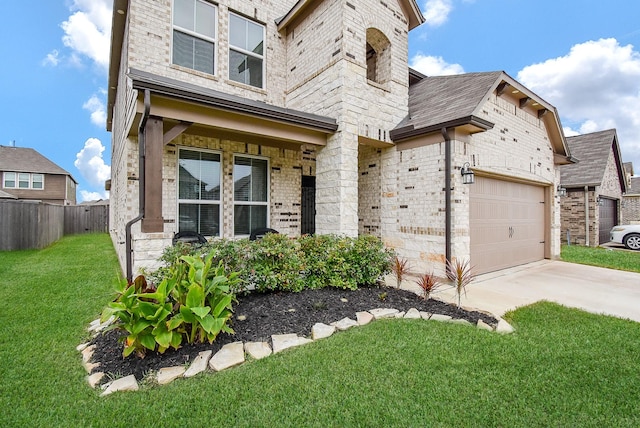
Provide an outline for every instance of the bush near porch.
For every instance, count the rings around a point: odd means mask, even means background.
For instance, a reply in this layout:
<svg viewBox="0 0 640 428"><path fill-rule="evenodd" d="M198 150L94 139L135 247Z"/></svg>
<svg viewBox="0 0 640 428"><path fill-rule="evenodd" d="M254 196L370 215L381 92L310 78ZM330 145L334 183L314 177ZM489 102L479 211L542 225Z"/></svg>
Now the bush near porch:
<svg viewBox="0 0 640 428"><path fill-rule="evenodd" d="M262 239L253 241L246 239L237 240L217 239L201 246L181 243L175 246L166 248L161 259L163 267L154 272L145 272L148 281L159 283L170 271L181 255L200 256L213 253L213 265L221 262L227 272L239 272L240 285L233 292L239 292L249 288L260 292L273 291L300 291L304 289L315 289L329 286L338 288L356 290L358 286L375 284L380 278L391 272L391 264L395 254L392 250L386 249L381 241L376 237L365 235L356 238L332 235L307 235L297 238L291 238L281 234L267 234Z"/></svg>

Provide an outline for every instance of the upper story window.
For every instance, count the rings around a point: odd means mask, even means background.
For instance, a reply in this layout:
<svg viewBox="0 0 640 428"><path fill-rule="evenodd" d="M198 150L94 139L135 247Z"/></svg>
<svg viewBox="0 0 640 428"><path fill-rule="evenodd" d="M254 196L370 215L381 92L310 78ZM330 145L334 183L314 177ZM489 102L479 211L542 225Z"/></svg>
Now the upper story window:
<svg viewBox="0 0 640 428"><path fill-rule="evenodd" d="M44 182L44 178L43 174L31 174L31 187L34 189L43 189Z"/></svg>
<svg viewBox="0 0 640 428"><path fill-rule="evenodd" d="M264 45L265 31L264 26L237 15L231 13L229 19L229 79L238 82L260 88L264 88Z"/></svg>
<svg viewBox="0 0 640 428"><path fill-rule="evenodd" d="M216 19L217 9L214 5L202 0L174 0L173 17L173 63L182 66L210 74L215 74Z"/></svg>
<svg viewBox="0 0 640 428"><path fill-rule="evenodd" d="M37 173L29 173L5 172L3 178L3 188L22 189L35 189L40 190L44 188L44 175Z"/></svg>
<svg viewBox="0 0 640 428"><path fill-rule="evenodd" d="M178 231L194 231L206 236L220 236L221 202L221 154L207 151L179 149L178 166L178 213L179 217L178 226Z"/></svg>
<svg viewBox="0 0 640 428"><path fill-rule="evenodd" d="M6 188L16 188L16 173L14 172L5 172L4 174L3 187Z"/></svg>

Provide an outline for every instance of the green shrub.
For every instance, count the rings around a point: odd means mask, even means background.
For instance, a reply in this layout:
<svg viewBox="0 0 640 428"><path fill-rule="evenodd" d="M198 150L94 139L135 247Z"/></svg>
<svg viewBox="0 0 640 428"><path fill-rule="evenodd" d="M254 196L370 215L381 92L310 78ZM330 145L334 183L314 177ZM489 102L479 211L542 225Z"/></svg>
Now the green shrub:
<svg viewBox="0 0 640 428"><path fill-rule="evenodd" d="M234 272L226 275L223 264L218 262L218 268L212 269L214 252L210 252L205 258L183 255L171 266L157 287L149 286L144 277L140 276L131 284L121 281L118 297L104 309L101 318L103 322L113 316L118 320L112 327L127 331L123 356L127 357L134 352L143 357L146 350L163 352L170 347L177 349L185 340L190 343L207 341L212 342L221 331L233 333L228 323L232 313L232 303L235 295L230 291L238 283L238 274Z"/></svg>
<svg viewBox="0 0 640 428"><path fill-rule="evenodd" d="M260 240L252 241L245 239L235 240L217 239L200 247L193 247L182 244L167 248L160 259L163 265L160 269L146 275L158 282L168 275L183 256L200 256L205 253L210 255L214 263L222 263L226 271L238 272L239 281L230 290L237 293L251 287L261 292L272 291L299 291L304 288L315 289L329 286L346 289L355 289L359 286L375 284L380 277L390 272L395 254L386 248L378 238L371 236L361 236L357 238L343 237L335 235L308 235L298 238L290 238L282 234L268 234Z"/></svg>
<svg viewBox="0 0 640 428"><path fill-rule="evenodd" d="M343 238L333 235L305 235L299 239L302 251L305 256L305 266L304 273L305 287L315 289L331 286L344 288L345 266L344 252L340 249L345 247L339 241Z"/></svg>
<svg viewBox="0 0 640 428"><path fill-rule="evenodd" d="M385 248L381 240L371 235L363 235L354 239L352 247L347 255L347 259L350 265L351 271L351 275L355 280L358 286L363 285L371 285L376 283L380 277L391 272L392 261L395 256L393 251Z"/></svg>
<svg viewBox="0 0 640 428"><path fill-rule="evenodd" d="M302 249L305 255L305 286L309 288L321 288L327 286L348 289L357 289L359 285L372 285L383 275L390 271L393 254L390 250L385 249L381 241L376 237L365 235L357 238L341 237L334 235L317 235L300 237Z"/></svg>
<svg viewBox="0 0 640 428"><path fill-rule="evenodd" d="M302 290L304 285L301 273L303 266L303 256L299 242L282 234L266 234L261 240L250 241L246 257L247 264L243 273L247 274L247 280L249 284L254 286L257 291L261 292L277 290L296 292Z"/></svg>

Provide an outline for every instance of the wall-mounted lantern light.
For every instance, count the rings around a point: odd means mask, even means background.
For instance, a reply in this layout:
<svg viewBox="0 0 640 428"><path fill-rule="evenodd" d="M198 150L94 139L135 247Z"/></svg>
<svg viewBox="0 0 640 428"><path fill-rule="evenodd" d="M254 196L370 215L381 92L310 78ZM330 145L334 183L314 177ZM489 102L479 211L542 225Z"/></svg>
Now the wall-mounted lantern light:
<svg viewBox="0 0 640 428"><path fill-rule="evenodd" d="M563 197L567 196L567 192L566 188L562 187L563 186L558 185L557 189L557 193L559 197Z"/></svg>
<svg viewBox="0 0 640 428"><path fill-rule="evenodd" d="M461 174L463 178L463 184L473 184L475 181L475 177L474 172L470 169L470 165L467 161L463 166L461 170Z"/></svg>
<svg viewBox="0 0 640 428"><path fill-rule="evenodd" d="M596 202L598 206L603 206L604 204L604 199L602 199L599 195L596 199Z"/></svg>

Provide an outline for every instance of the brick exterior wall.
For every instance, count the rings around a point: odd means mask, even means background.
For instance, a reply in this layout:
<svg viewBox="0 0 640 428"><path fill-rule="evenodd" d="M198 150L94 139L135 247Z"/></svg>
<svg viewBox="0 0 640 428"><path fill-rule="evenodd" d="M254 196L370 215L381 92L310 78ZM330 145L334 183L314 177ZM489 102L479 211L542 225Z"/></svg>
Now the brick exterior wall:
<svg viewBox="0 0 640 428"><path fill-rule="evenodd" d="M621 223L626 224L640 224L640 195L633 194L635 195L626 195L623 200L622 209L622 216Z"/></svg>
<svg viewBox="0 0 640 428"><path fill-rule="evenodd" d="M551 196L551 206L546 207L551 237L547 252L553 260L560 255L560 228L559 199L555 194L560 174L555 166L553 152L544 123L532 110L517 108L515 101L492 95L480 109L483 118L495 124L492 130L472 135L452 132L452 254L454 258L468 259L470 255L470 234L469 199L470 185L463 185L460 169L467 161L478 175L487 174L509 180L518 180L545 187ZM422 138L422 146L396 151L392 148L394 159L383 172L383 197L389 217L383 223L382 236L385 242L411 261L415 271L420 272L436 271L443 273L445 254L445 164L444 160L445 146L444 139L440 134Z"/></svg>

